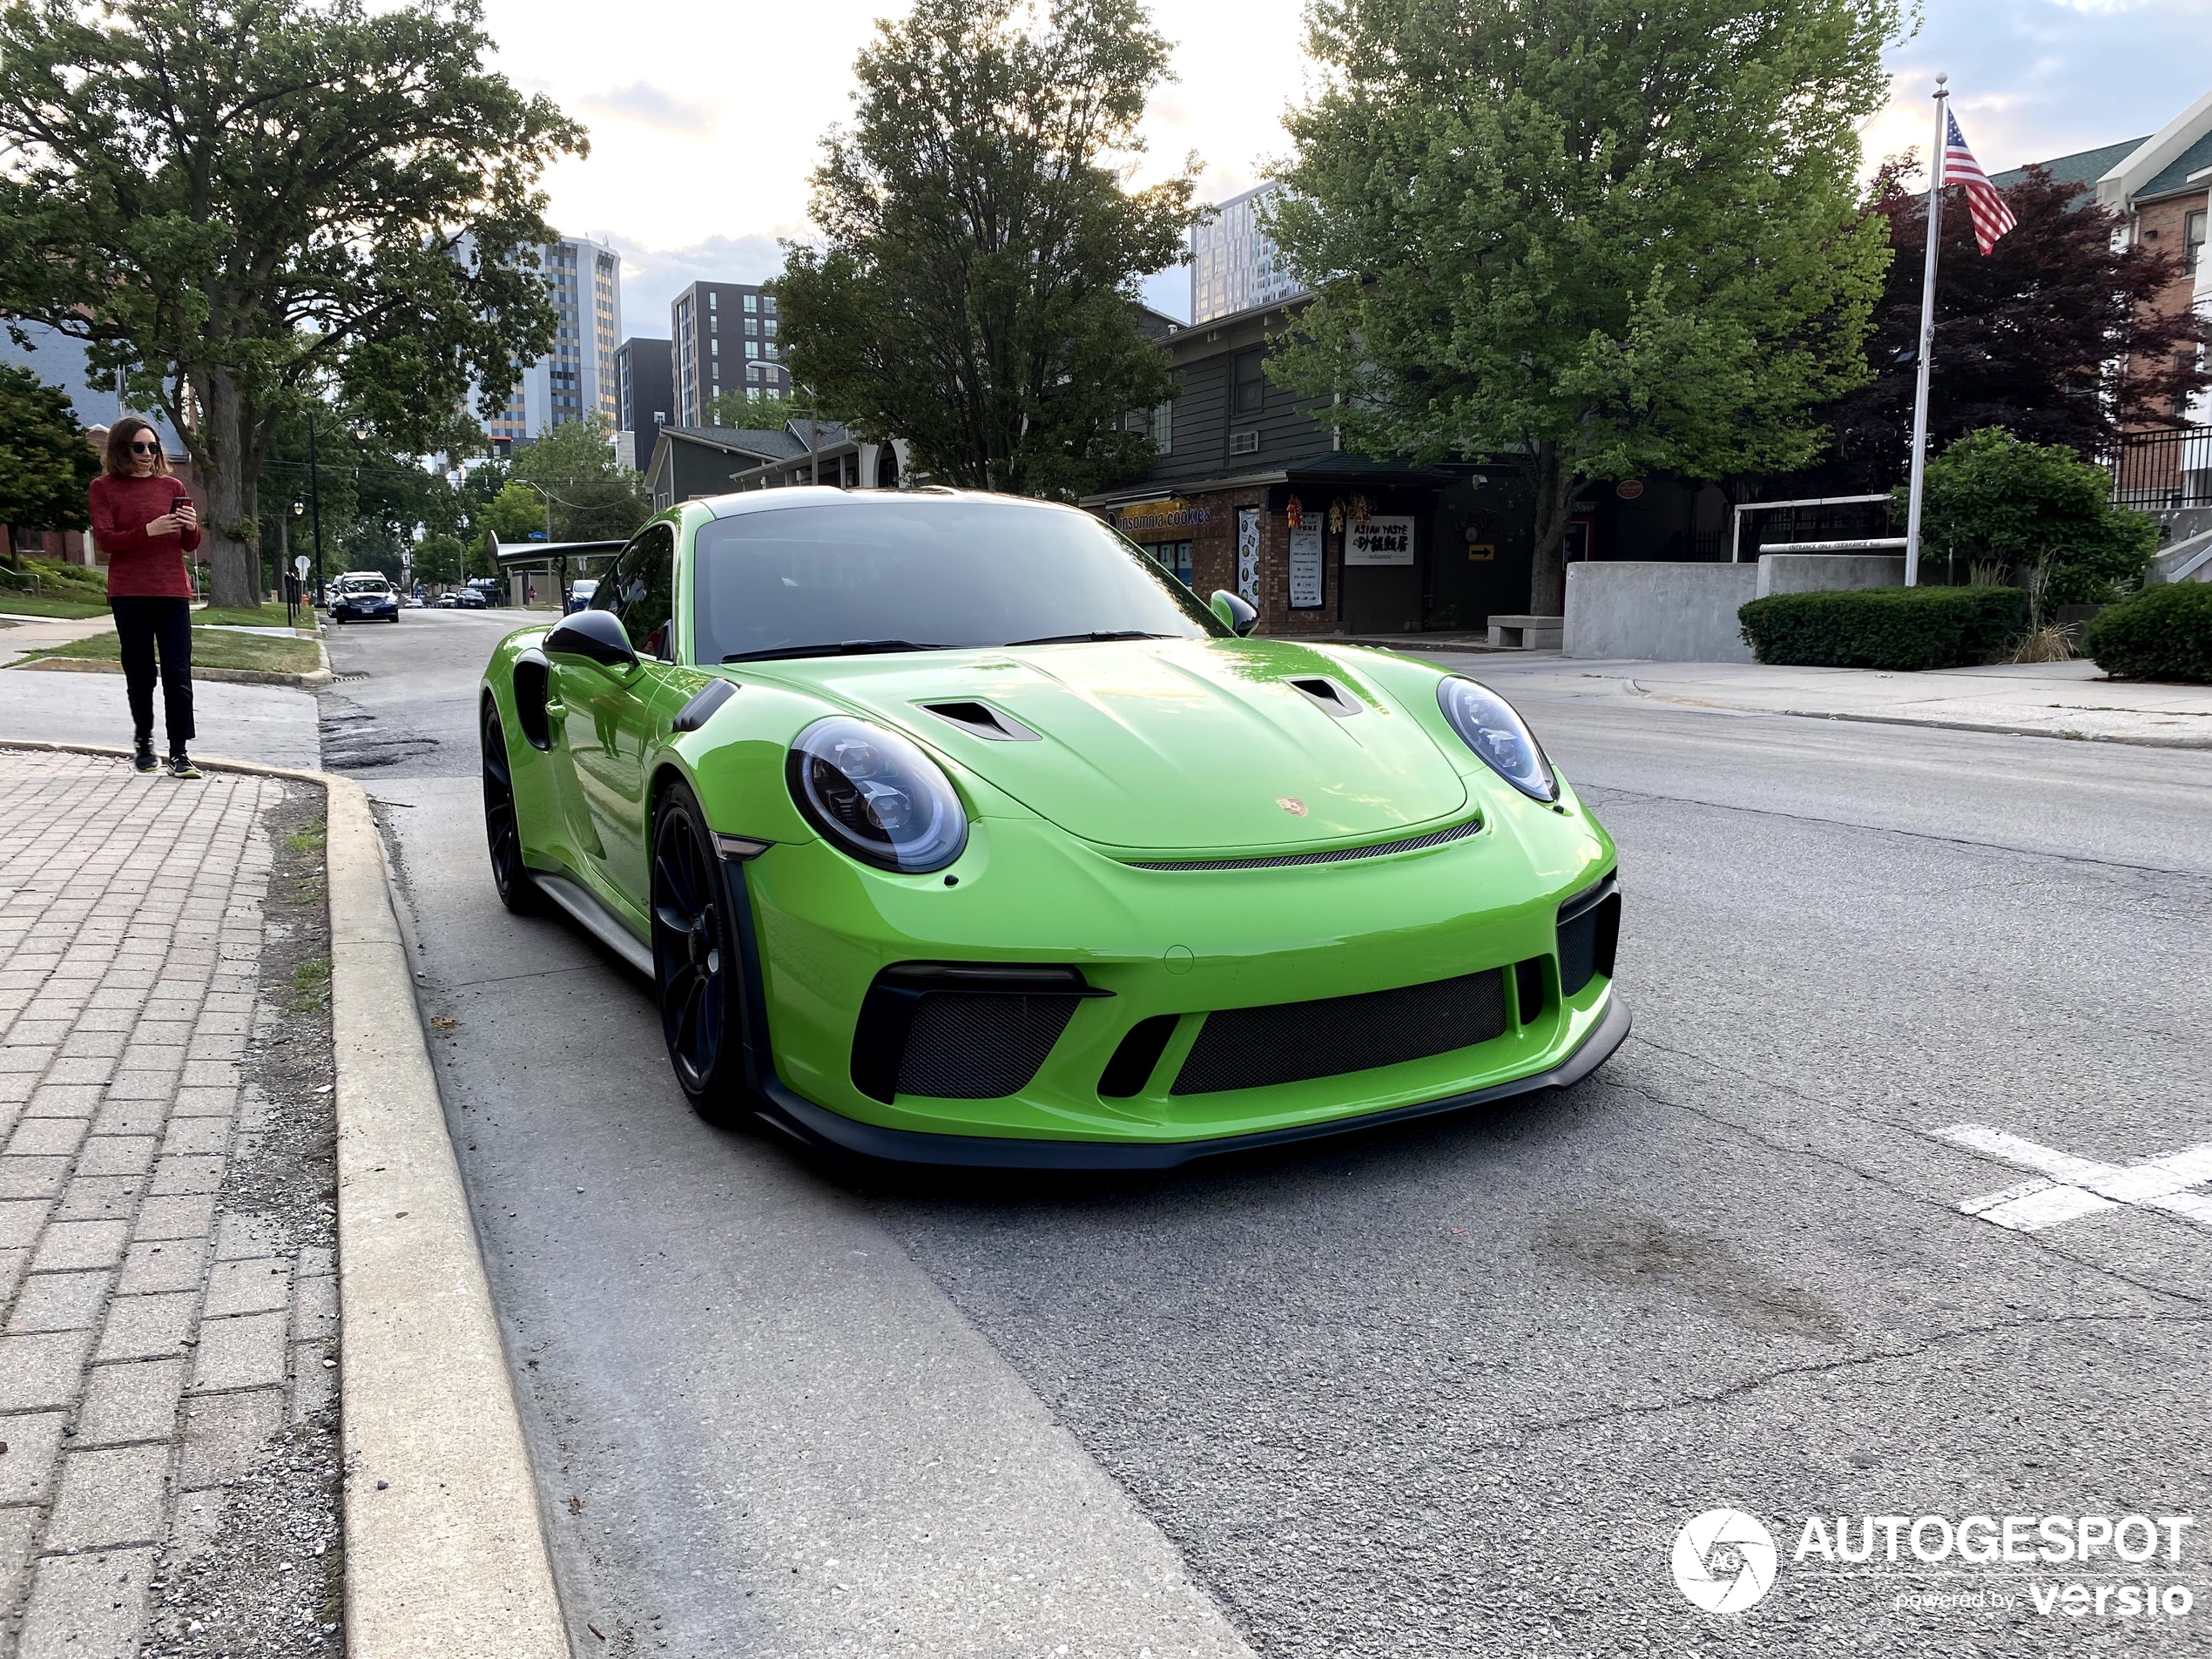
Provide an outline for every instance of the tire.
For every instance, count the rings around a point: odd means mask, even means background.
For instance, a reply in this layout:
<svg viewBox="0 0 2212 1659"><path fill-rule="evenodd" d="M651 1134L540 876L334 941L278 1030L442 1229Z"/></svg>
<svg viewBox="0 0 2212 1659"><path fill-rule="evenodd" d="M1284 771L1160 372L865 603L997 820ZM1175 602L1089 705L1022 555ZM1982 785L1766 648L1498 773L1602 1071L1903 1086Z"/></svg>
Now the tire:
<svg viewBox="0 0 2212 1659"><path fill-rule="evenodd" d="M517 915L543 914L545 900L523 860L508 750L496 706L486 700L482 732L483 792L487 840L496 887L504 908Z"/></svg>
<svg viewBox="0 0 2212 1659"><path fill-rule="evenodd" d="M749 1116L752 1103L745 1073L741 961L726 878L703 813L689 787L678 781L665 791L654 817L651 855L650 894L656 996L671 1066L691 1107L703 1119L721 1127L733 1127Z"/></svg>

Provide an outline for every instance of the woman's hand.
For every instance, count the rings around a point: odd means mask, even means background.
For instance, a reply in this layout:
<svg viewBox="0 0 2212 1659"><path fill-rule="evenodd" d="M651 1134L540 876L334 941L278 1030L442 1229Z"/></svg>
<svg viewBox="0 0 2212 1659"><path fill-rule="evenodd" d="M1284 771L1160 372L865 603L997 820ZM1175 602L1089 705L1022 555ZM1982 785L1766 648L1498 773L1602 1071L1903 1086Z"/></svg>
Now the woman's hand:
<svg viewBox="0 0 2212 1659"><path fill-rule="evenodd" d="M179 532L187 526L187 521L172 513L163 515L148 523L145 533L151 537L159 536Z"/></svg>

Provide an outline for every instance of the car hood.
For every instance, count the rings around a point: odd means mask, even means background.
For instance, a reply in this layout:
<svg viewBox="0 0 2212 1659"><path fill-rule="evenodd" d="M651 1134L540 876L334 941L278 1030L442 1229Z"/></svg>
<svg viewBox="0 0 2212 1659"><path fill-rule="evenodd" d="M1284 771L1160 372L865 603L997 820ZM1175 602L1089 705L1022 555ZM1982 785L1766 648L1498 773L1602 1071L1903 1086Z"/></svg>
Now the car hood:
<svg viewBox="0 0 2212 1659"><path fill-rule="evenodd" d="M1321 651L1282 640L1217 639L1098 643L1000 650L823 659L803 664L752 664L780 679L809 681L834 699L906 731L1073 834L1111 846L1145 850L1298 847L1386 834L1452 817L1467 806L1466 783L1426 732L1372 684ZM1038 740L995 740L929 711L927 705L978 703L1035 733ZM1298 681L1332 683L1348 716L1298 686Z"/></svg>

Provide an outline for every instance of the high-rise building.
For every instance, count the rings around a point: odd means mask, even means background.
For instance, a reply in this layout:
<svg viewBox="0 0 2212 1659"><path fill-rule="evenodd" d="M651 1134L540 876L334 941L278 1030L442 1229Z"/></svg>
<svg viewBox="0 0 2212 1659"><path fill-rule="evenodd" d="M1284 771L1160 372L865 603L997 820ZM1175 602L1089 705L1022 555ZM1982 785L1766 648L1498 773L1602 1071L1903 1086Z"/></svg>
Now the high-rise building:
<svg viewBox="0 0 2212 1659"><path fill-rule="evenodd" d="M623 342L617 354L617 428L649 435L676 419L671 341L634 337Z"/></svg>
<svg viewBox="0 0 2212 1659"><path fill-rule="evenodd" d="M611 423L619 421L616 358L620 334L620 257L612 247L585 238L570 237L540 249L541 266L558 319L553 351L524 369L504 408L485 420L485 428L496 448L503 451L538 436L546 428L599 413Z"/></svg>
<svg viewBox="0 0 2212 1659"><path fill-rule="evenodd" d="M772 296L756 285L700 282L684 290L671 304L672 359L677 425L705 425L705 410L716 396L728 393L787 396L791 389L789 369L781 362L777 303Z"/></svg>
<svg viewBox="0 0 2212 1659"><path fill-rule="evenodd" d="M1281 186L1271 181L1217 206L1211 219L1191 231L1191 320L1194 324L1279 302L1305 292L1284 268L1278 249L1260 227L1258 212Z"/></svg>

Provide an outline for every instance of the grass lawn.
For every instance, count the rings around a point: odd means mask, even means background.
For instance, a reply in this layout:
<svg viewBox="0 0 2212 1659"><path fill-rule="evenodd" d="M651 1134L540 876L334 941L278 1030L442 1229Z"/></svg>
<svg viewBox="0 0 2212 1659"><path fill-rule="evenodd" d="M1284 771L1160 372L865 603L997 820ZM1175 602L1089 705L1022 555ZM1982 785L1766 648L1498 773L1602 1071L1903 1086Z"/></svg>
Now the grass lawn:
<svg viewBox="0 0 2212 1659"><path fill-rule="evenodd" d="M264 604L254 608L220 608L207 606L194 610L192 618L194 626L218 624L242 626L284 627L293 624L287 620L285 606ZM299 613L301 622L311 627L314 622L314 614L303 606Z"/></svg>
<svg viewBox="0 0 2212 1659"><path fill-rule="evenodd" d="M313 640L226 632L219 630L194 629L192 636L192 658L195 667L266 670L293 673L311 673L320 667L320 651ZM119 637L111 632L33 655L119 662Z"/></svg>
<svg viewBox="0 0 2212 1659"><path fill-rule="evenodd" d="M0 613L25 616L72 619L106 616L109 609L105 603L50 597L0 586Z"/></svg>

